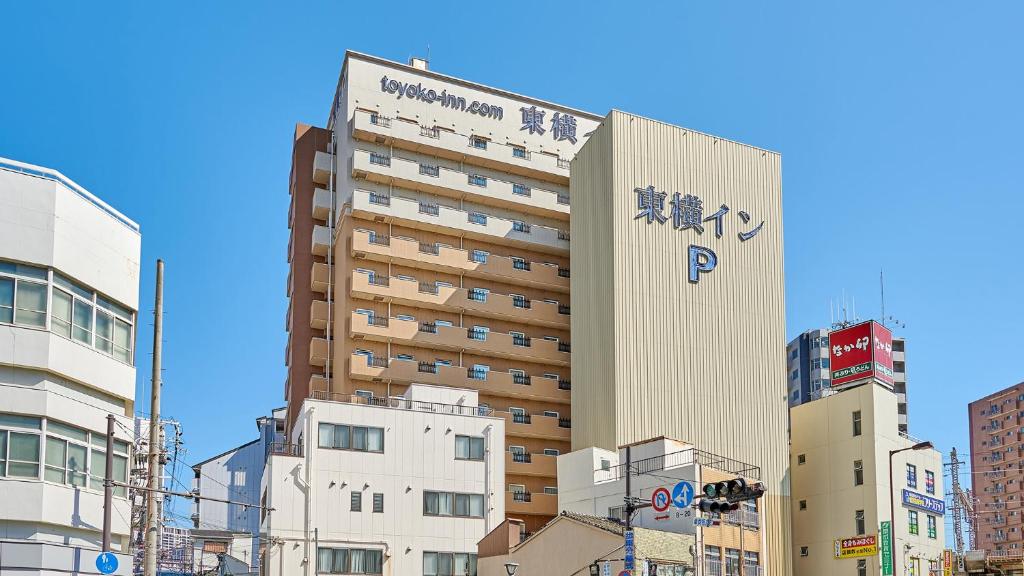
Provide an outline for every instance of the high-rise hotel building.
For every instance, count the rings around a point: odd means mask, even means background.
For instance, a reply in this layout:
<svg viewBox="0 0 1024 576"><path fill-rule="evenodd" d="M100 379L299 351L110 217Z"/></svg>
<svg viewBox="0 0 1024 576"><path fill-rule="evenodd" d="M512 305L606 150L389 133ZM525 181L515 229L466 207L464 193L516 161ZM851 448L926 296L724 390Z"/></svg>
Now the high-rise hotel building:
<svg viewBox="0 0 1024 576"><path fill-rule="evenodd" d="M481 409L505 418L505 495L505 514L525 520L528 532L538 529L557 513L556 456L571 450L569 163L602 118L571 108L435 73L420 59L405 65L357 53L347 52L326 129L300 125L295 132L290 187L287 367L288 432L294 442L301 432L295 426L305 398L372 403L399 396L413 383L477 389Z"/></svg>

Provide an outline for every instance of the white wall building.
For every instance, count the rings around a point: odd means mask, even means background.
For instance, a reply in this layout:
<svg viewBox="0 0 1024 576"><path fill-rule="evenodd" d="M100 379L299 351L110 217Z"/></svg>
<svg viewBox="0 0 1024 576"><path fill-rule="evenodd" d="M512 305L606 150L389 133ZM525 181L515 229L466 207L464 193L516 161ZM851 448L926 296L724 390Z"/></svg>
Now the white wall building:
<svg viewBox="0 0 1024 576"><path fill-rule="evenodd" d="M745 576L756 576L762 573L764 543L758 501L742 502L740 509L721 517L716 514L705 514L696 509L697 497L704 483L742 477L752 482L760 479L760 469L756 466L702 451L685 442L662 437L629 445L632 470L631 495L650 503L655 491L663 488L671 492L680 481L691 484L690 505L680 508L670 502L664 511L648 507L640 509L632 519L632 526L687 535L689 544L694 546L691 561L702 565L701 573L710 575L737 574L742 561ZM625 520L624 499L626 492L626 446L614 451L591 447L558 457L559 509L567 513Z"/></svg>
<svg viewBox="0 0 1024 576"><path fill-rule="evenodd" d="M286 408L279 408L272 411L271 416L258 417L256 424L261 437L199 463L193 466L194 476L192 487L205 497L236 502L231 504L213 500L202 500L193 503L192 519L196 530L214 530L249 534L251 544L247 550L236 550L234 555L254 571L258 571L260 516L260 508L244 506L245 503L259 505L262 479L267 456L275 443L282 443L284 439L284 421Z"/></svg>
<svg viewBox="0 0 1024 576"><path fill-rule="evenodd" d="M95 561L101 542L107 414L116 415L114 469L116 478L127 481L135 384L134 351L141 237L137 225L57 171L0 158L0 499L0 574L96 574ZM117 574L130 574L131 560L128 553L130 507L124 487L115 490L111 548L121 555Z"/></svg>
<svg viewBox="0 0 1024 576"><path fill-rule="evenodd" d="M477 542L504 519L504 420L479 403L476 390L412 384L403 396L391 398L331 395L332 401L306 399L289 437L298 439L298 445L276 446L267 460L261 499L270 510L263 520L261 534L266 546L262 566L266 576L352 573L401 575L448 574L476 574Z"/></svg>

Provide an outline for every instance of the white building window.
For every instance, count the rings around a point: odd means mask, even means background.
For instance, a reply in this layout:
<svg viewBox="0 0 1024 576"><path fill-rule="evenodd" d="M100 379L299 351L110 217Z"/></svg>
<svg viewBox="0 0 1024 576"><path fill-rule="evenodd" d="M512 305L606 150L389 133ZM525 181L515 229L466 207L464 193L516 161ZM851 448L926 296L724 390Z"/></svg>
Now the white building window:
<svg viewBox="0 0 1024 576"><path fill-rule="evenodd" d="M460 435L456 435L455 440L455 458L459 460L476 460L480 461L484 460L484 438Z"/></svg>
<svg viewBox="0 0 1024 576"><path fill-rule="evenodd" d="M319 548L317 556L317 572L325 574L383 574L383 552L379 550L348 548Z"/></svg>
<svg viewBox="0 0 1024 576"><path fill-rule="evenodd" d="M429 552L425 551L423 555L423 576L477 576L477 555L468 553Z"/></svg>
<svg viewBox="0 0 1024 576"><path fill-rule="evenodd" d="M449 516L473 518L484 518L483 494L468 494L445 492L424 491L424 506L423 513L427 516Z"/></svg>
<svg viewBox="0 0 1024 576"><path fill-rule="evenodd" d="M39 475L40 455L40 439L41 419L35 418L4 414L0 414L0 477L14 477L38 479Z"/></svg>
<svg viewBox="0 0 1024 576"><path fill-rule="evenodd" d="M380 453L384 453L384 432L382 428L343 425L339 424L320 423L318 444L319 448L325 448Z"/></svg>

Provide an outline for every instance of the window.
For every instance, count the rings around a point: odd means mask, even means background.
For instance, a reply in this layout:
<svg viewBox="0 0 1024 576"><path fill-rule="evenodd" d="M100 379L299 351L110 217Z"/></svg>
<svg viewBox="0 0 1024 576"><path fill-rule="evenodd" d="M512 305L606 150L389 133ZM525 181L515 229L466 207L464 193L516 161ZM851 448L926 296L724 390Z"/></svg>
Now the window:
<svg viewBox="0 0 1024 576"><path fill-rule="evenodd" d="M555 411L549 411L545 410L547 411L543 411L543 416L557 418L559 417L559 412Z"/></svg>
<svg viewBox="0 0 1024 576"><path fill-rule="evenodd" d="M531 196L531 189L525 185L513 183L513 193L517 195L526 196Z"/></svg>
<svg viewBox="0 0 1024 576"><path fill-rule="evenodd" d="M455 458L461 460L476 460L480 461L484 460L484 438L459 435L455 436Z"/></svg>
<svg viewBox="0 0 1024 576"><path fill-rule="evenodd" d="M486 302L490 290L483 288L471 288L468 292L468 298L471 300L481 302Z"/></svg>
<svg viewBox="0 0 1024 576"><path fill-rule="evenodd" d="M799 351L797 348L795 348L791 351L790 358L792 359L796 359L798 355Z"/></svg>
<svg viewBox="0 0 1024 576"><path fill-rule="evenodd" d="M552 456L556 456L556 457L560 455L560 451L557 449L554 449L546 448L542 450L544 455Z"/></svg>
<svg viewBox="0 0 1024 576"><path fill-rule="evenodd" d="M910 464L906 464L906 472L907 486L911 488L917 488L917 470L916 465Z"/></svg>
<svg viewBox="0 0 1024 576"><path fill-rule="evenodd" d="M473 518L484 518L483 494L468 494L445 492L424 491L424 504L423 513L427 516L449 516Z"/></svg>
<svg viewBox="0 0 1024 576"><path fill-rule="evenodd" d="M468 183L472 185L484 187L488 186L487 185L487 178L481 175L475 174L468 174Z"/></svg>
<svg viewBox="0 0 1024 576"><path fill-rule="evenodd" d="M339 548L318 548L317 561L317 572L329 574L383 574L383 554L382 550Z"/></svg>
<svg viewBox="0 0 1024 576"><path fill-rule="evenodd" d="M423 576L477 576L477 555L469 553L423 552Z"/></svg>
<svg viewBox="0 0 1024 576"><path fill-rule="evenodd" d="M822 367L821 363L821 359L813 359L811 362L811 369L819 369Z"/></svg>
<svg viewBox="0 0 1024 576"><path fill-rule="evenodd" d="M799 370L797 369L798 370L793 370L791 373L791 380L797 380L799 377Z"/></svg>
<svg viewBox="0 0 1024 576"><path fill-rule="evenodd" d="M803 465L806 461L806 455L804 454L799 454L797 458L798 464L799 465Z"/></svg>
<svg viewBox="0 0 1024 576"><path fill-rule="evenodd" d="M325 448L380 453L384 453L384 432L382 428L342 425L338 424L319 423L319 436L318 447Z"/></svg>
<svg viewBox="0 0 1024 576"><path fill-rule="evenodd" d="M863 464L861 460L856 460L853 465L854 475L854 486L863 485L864 481Z"/></svg>
<svg viewBox="0 0 1024 576"><path fill-rule="evenodd" d="M102 492L105 477L106 457L106 435L91 433L91 453L89 482L90 488ZM115 439L113 443L114 458L113 463L113 480L127 483L128 443L120 440ZM114 494L121 497L127 497L127 489L122 486L114 486Z"/></svg>
<svg viewBox="0 0 1024 576"><path fill-rule="evenodd" d="M756 569L759 565L759 552L744 551L744 562L745 568L744 573L751 576L755 575L758 573Z"/></svg>
<svg viewBox="0 0 1024 576"><path fill-rule="evenodd" d="M862 424L861 411L853 411L852 417L853 429L853 436L860 436L862 433Z"/></svg>
<svg viewBox="0 0 1024 576"><path fill-rule="evenodd" d="M740 570L740 552L738 549L726 548L725 553L725 567L724 576L739 576Z"/></svg>
<svg viewBox="0 0 1024 576"><path fill-rule="evenodd" d="M805 500L800 500L799 503L799 509L802 510L806 510L807 508L807 501Z"/></svg>
<svg viewBox="0 0 1024 576"><path fill-rule="evenodd" d="M527 151L525 147L513 145L512 148L512 153L513 157L518 158L526 159L528 156Z"/></svg>
<svg viewBox="0 0 1024 576"><path fill-rule="evenodd" d="M472 250L471 255L471 261L478 263L486 263L489 255L489 253L485 251L481 250Z"/></svg>
<svg viewBox="0 0 1024 576"><path fill-rule="evenodd" d="M514 220L513 223L513 231L526 233L530 232L531 228L530 224L522 221Z"/></svg>
<svg viewBox="0 0 1024 576"><path fill-rule="evenodd" d="M478 149L487 149L487 139L480 137L475 136L471 137L471 146Z"/></svg>
<svg viewBox="0 0 1024 576"><path fill-rule="evenodd" d="M925 472L926 492L929 494L935 494L935 476L933 471L927 470Z"/></svg>
<svg viewBox="0 0 1024 576"><path fill-rule="evenodd" d="M912 510L908 510L908 518L909 532L912 534L919 534L918 513Z"/></svg>
<svg viewBox="0 0 1024 576"><path fill-rule="evenodd" d="M857 576L867 576L867 561L864 559L858 559L857 564Z"/></svg>
<svg viewBox="0 0 1024 576"><path fill-rule="evenodd" d="M558 490L557 487L556 487L547 486L543 488L543 492L546 494L550 494L554 495L558 494Z"/></svg>
<svg viewBox="0 0 1024 576"><path fill-rule="evenodd" d="M801 557L805 557L809 556L809 550L807 546L801 546L800 549L800 555Z"/></svg>
<svg viewBox="0 0 1024 576"><path fill-rule="evenodd" d="M487 216L484 214L476 212L468 212L468 221L475 224L486 225L487 223Z"/></svg>
<svg viewBox="0 0 1024 576"><path fill-rule="evenodd" d="M855 535L861 535L865 534L865 514L864 510L857 510L855 513Z"/></svg>
<svg viewBox="0 0 1024 576"><path fill-rule="evenodd" d="M933 539L937 539L937 518L931 515L927 515L927 522L928 538Z"/></svg>
<svg viewBox="0 0 1024 576"><path fill-rule="evenodd" d="M38 432L41 428L41 420L37 418L0 414L0 477L39 478L40 452L40 437ZM34 431L26 433L17 430Z"/></svg>
<svg viewBox="0 0 1024 576"><path fill-rule="evenodd" d="M44 473L44 480L57 483L83 487L87 485L88 431L63 424L58 422L48 421L47 426L46 451Z"/></svg>
<svg viewBox="0 0 1024 576"><path fill-rule="evenodd" d="M611 465L610 460L602 458L600 461L600 470L605 471L611 470L610 469Z"/></svg>
<svg viewBox="0 0 1024 576"><path fill-rule="evenodd" d="M351 493L351 505L350 510L353 512L361 512L361 508L362 496L361 492L353 490Z"/></svg>
<svg viewBox="0 0 1024 576"><path fill-rule="evenodd" d="M384 513L384 493L373 493L372 510L373 513Z"/></svg>

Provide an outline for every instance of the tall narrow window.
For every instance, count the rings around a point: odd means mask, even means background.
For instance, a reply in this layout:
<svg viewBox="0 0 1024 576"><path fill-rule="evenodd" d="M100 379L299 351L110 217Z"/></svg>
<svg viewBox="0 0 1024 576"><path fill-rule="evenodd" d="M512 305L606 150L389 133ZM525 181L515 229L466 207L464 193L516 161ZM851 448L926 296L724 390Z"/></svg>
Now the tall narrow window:
<svg viewBox="0 0 1024 576"><path fill-rule="evenodd" d="M856 460L853 465L854 473L854 485L856 486L863 485L864 479L863 464L861 460Z"/></svg>
<svg viewBox="0 0 1024 576"><path fill-rule="evenodd" d="M54 288L52 294L53 309L51 319L51 331L67 338L71 338L72 306L72 296L64 291Z"/></svg>
<svg viewBox="0 0 1024 576"><path fill-rule="evenodd" d="M46 326L47 296L47 285L19 280L17 284L15 320L17 324L40 327Z"/></svg>
<svg viewBox="0 0 1024 576"><path fill-rule="evenodd" d="M916 465L910 464L906 464L906 470L907 486L911 488L917 488L917 470Z"/></svg>
<svg viewBox="0 0 1024 576"><path fill-rule="evenodd" d="M861 411L853 411L852 417L853 431L853 436L860 436L862 433L862 424Z"/></svg>
<svg viewBox="0 0 1024 576"><path fill-rule="evenodd" d="M361 506L362 496L361 492L355 490L351 492L351 505L350 509L354 512L361 512Z"/></svg>
<svg viewBox="0 0 1024 576"><path fill-rule="evenodd" d="M857 535L861 535L865 534L865 510L857 510L855 513L855 530Z"/></svg>
<svg viewBox="0 0 1024 576"><path fill-rule="evenodd" d="M13 323L14 313L14 279L4 277L0 277L0 322L9 323Z"/></svg>
<svg viewBox="0 0 1024 576"><path fill-rule="evenodd" d="M908 528L910 533L915 535L919 534L919 530L918 513L912 510L908 510Z"/></svg>
<svg viewBox="0 0 1024 576"><path fill-rule="evenodd" d="M373 493L373 513L384 513L384 493Z"/></svg>
<svg viewBox="0 0 1024 576"><path fill-rule="evenodd" d="M926 470L926 489L927 493L931 494L935 494L935 476L934 472L930 470Z"/></svg>

